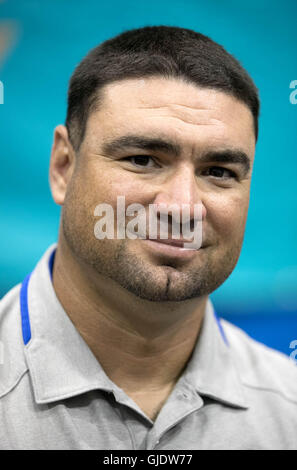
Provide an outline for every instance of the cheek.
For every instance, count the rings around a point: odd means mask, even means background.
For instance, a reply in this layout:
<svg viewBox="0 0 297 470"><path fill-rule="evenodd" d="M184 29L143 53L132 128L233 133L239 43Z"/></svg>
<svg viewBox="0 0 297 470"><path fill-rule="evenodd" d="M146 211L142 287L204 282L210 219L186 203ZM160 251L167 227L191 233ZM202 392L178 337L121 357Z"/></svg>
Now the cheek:
<svg viewBox="0 0 297 470"><path fill-rule="evenodd" d="M232 194L218 195L215 199L215 197L208 201L207 210L208 215L207 219L219 238L224 239L231 243L243 235L246 221L249 202L248 192L244 194Z"/></svg>
<svg viewBox="0 0 297 470"><path fill-rule="evenodd" d="M114 206L116 205L117 201L117 197L121 196L125 197L125 203L126 207L130 204L135 203L139 203L145 206L146 202L145 189L144 183L134 178L129 177L127 173L125 176L119 175L115 173L112 177L106 179L100 187L99 190L100 195L105 202L109 203Z"/></svg>
<svg viewBox="0 0 297 470"><path fill-rule="evenodd" d="M144 182L138 176L131 172L124 171L120 171L108 164L97 164L91 165L83 170L83 179L87 182L86 187L87 192L92 194L91 199L97 204L102 202L107 203L114 207L117 205L117 196L124 196L125 198L126 205L133 203L140 203L145 205L145 196L144 190L146 186Z"/></svg>

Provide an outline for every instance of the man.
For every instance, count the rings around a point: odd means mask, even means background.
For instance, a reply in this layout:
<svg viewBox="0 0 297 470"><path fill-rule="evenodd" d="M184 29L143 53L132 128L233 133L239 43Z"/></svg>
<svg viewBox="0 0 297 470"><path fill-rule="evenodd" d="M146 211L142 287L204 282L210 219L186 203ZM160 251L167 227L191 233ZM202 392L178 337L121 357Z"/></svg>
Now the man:
<svg viewBox="0 0 297 470"><path fill-rule="evenodd" d="M0 447L6 449L297 449L297 369L287 357L256 342L239 329L217 317L208 296L226 280L236 265L242 245L249 201L249 193L258 127L259 100L256 87L239 63L220 46L201 34L181 28L161 26L128 31L92 50L76 69L70 81L66 126L59 125L55 130L50 166L50 184L54 201L63 207L58 243L48 249L30 276L8 293L1 303L1 325L4 359L1 369L0 402ZM145 209L145 219L152 204L159 224L168 207L188 208L192 228L198 223L194 208L201 207L202 246L187 249L182 234L178 240L172 236L175 216L168 214L169 234L167 238L149 236L147 228L143 237L98 237L94 228L99 219L96 207L111 207L116 215L118 197L124 198L125 208L136 203ZM132 213L125 213L124 225L131 221Z"/></svg>

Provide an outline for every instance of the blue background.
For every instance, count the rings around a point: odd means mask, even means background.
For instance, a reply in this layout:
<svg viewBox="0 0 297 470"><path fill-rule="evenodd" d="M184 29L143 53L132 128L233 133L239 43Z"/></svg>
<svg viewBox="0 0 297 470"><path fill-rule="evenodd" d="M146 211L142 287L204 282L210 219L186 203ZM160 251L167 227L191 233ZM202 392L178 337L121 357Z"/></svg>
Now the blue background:
<svg viewBox="0 0 297 470"><path fill-rule="evenodd" d="M102 41L127 29L149 25L167 24L190 28L210 36L238 58L254 79L260 91L262 106L260 121L260 133L256 154L251 192L251 199L244 243L238 265L228 280L211 296L219 315L243 327L250 335L266 344L290 354L289 343L297 338L297 223L296 219L297 195L296 187L297 175L296 143L297 139L297 106L290 103L290 81L297 79L297 0L274 1L260 0L247 2L212 0L93 1L63 0L0 1L0 79L4 85L4 104L0 104L0 148L1 152L0 179L0 296L20 281L34 266L47 247L57 239L60 211L51 198L48 181L48 167L54 127L65 120L67 84L74 67L90 49Z"/></svg>

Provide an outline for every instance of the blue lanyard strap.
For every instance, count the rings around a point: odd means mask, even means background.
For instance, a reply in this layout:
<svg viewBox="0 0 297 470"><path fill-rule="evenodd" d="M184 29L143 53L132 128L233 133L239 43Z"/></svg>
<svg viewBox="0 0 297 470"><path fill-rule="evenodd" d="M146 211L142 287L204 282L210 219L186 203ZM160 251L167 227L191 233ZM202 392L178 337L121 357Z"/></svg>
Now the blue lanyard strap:
<svg viewBox="0 0 297 470"><path fill-rule="evenodd" d="M49 265L49 269L51 278L52 281L53 272L54 258L55 260L56 249L51 253L48 264Z"/></svg>
<svg viewBox="0 0 297 470"><path fill-rule="evenodd" d="M30 341L31 337L31 331L29 315L28 306L28 286L29 280L31 276L31 273L27 275L22 284L20 292L20 306L21 314L22 330L23 340L25 345Z"/></svg>
<svg viewBox="0 0 297 470"><path fill-rule="evenodd" d="M30 278L32 273L29 273L25 278L22 284L20 292L20 306L21 316L22 330L23 340L25 345L30 341L31 337L31 333L30 320L28 306L28 286ZM55 254L56 250L54 250L51 255L49 261L49 269L52 280L52 274Z"/></svg>
<svg viewBox="0 0 297 470"><path fill-rule="evenodd" d="M228 340L227 339L223 328L219 317L218 316L214 310L214 315L218 326L222 337L226 345L229 346Z"/></svg>

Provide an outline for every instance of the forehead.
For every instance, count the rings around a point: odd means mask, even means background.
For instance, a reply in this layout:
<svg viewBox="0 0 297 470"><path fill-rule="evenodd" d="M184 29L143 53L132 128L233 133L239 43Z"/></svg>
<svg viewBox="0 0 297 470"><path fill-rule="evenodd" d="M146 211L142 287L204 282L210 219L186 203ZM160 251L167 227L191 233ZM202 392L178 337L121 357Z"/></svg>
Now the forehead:
<svg viewBox="0 0 297 470"><path fill-rule="evenodd" d="M137 135L147 133L152 136L159 137L169 137L187 148L192 147L229 147L239 148L252 156L255 148L254 126L252 113L246 105L232 96L218 90L199 87L179 79L154 78L124 80L107 85L103 90L102 98L99 109L90 115L87 128L88 137L92 139L109 139L132 133Z"/></svg>

